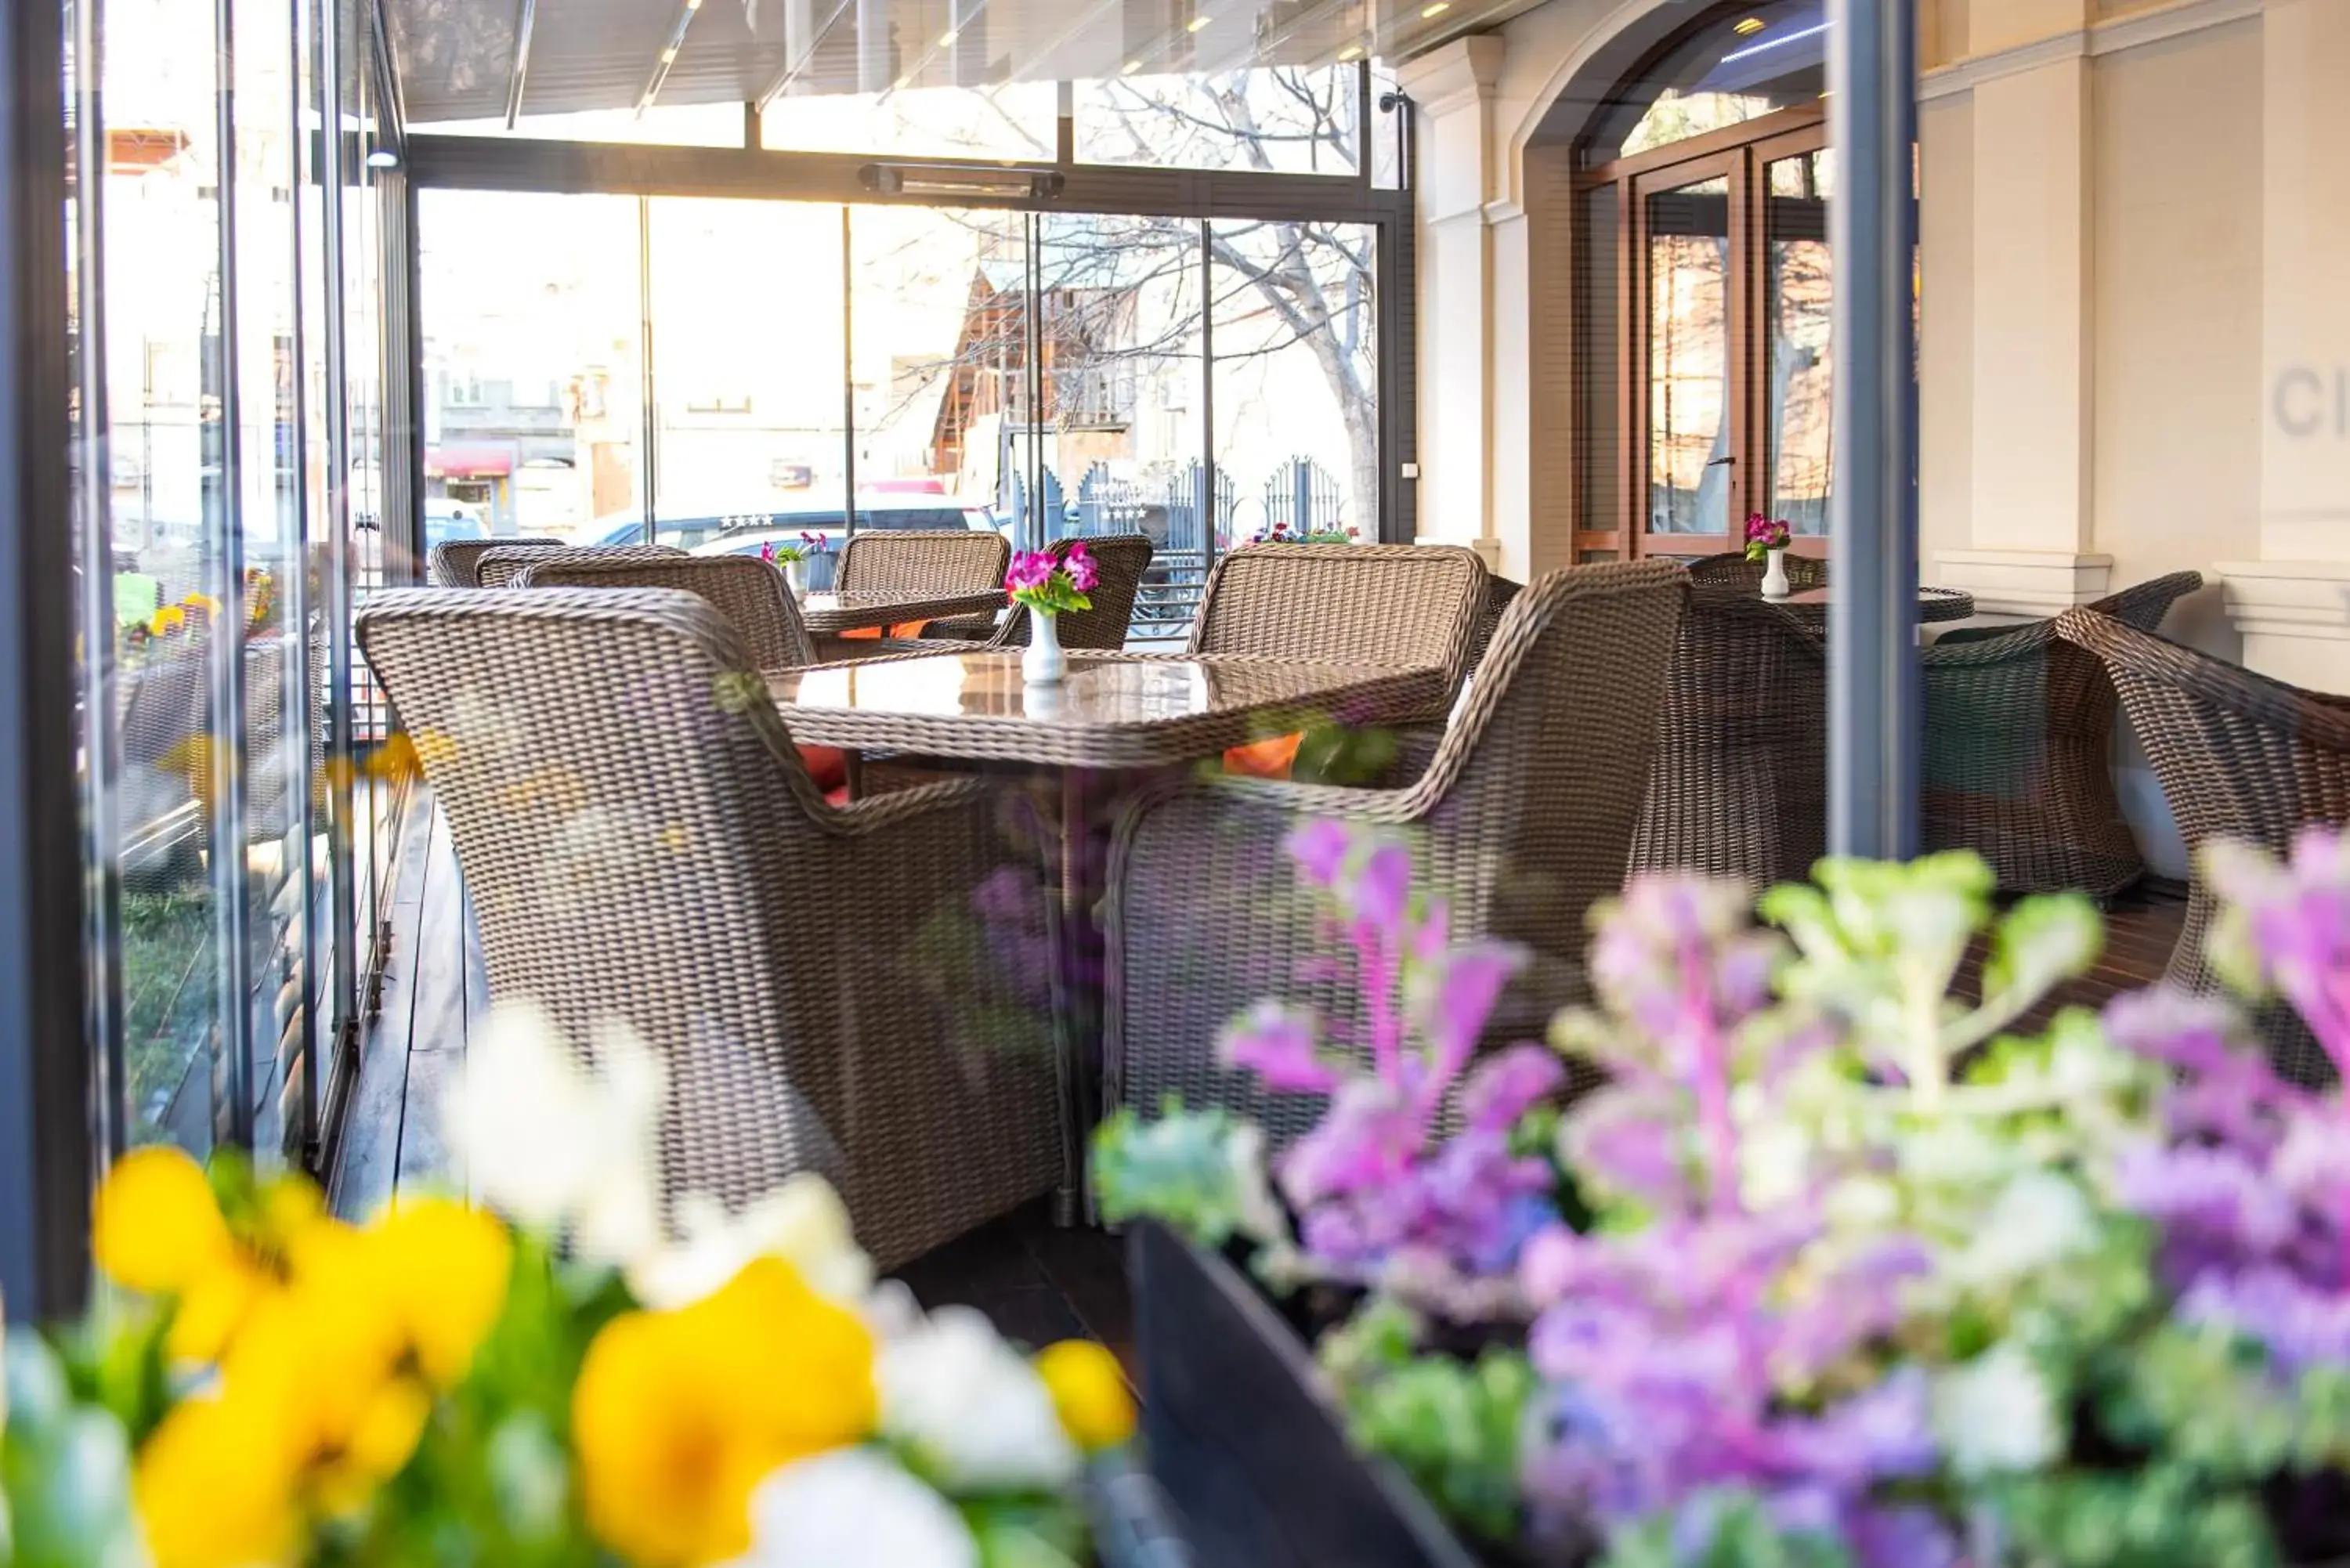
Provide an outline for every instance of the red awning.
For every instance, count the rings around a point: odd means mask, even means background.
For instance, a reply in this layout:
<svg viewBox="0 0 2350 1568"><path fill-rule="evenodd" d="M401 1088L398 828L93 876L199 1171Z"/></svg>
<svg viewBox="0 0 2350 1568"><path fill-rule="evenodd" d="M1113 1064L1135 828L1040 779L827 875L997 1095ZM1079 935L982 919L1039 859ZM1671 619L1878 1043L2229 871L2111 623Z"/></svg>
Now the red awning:
<svg viewBox="0 0 2350 1568"><path fill-rule="evenodd" d="M425 473L432 477L465 477L506 476L513 472L514 456L511 447L460 444L442 447L428 447L425 456Z"/></svg>

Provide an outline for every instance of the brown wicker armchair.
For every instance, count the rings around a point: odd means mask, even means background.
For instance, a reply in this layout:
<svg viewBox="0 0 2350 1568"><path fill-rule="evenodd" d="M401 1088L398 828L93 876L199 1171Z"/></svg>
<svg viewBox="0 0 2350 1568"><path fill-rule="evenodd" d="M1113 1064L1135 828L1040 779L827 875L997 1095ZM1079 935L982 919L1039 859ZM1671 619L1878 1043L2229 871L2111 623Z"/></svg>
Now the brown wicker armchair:
<svg viewBox="0 0 2350 1568"><path fill-rule="evenodd" d="M2111 755L2116 695L2100 660L2059 637L2053 620L1949 633L1921 652L1924 715L1921 836L1926 849L1975 849L1994 867L2002 891L2033 892L2076 888L2102 898L2123 891L2144 875L2144 860L2115 793ZM2083 607L2146 631L2158 628L2173 602L2203 583L2191 570L2143 583Z"/></svg>
<svg viewBox="0 0 2350 1568"><path fill-rule="evenodd" d="M1747 559L1742 550L1690 559L1688 564L1692 584L1697 589L1747 588L1758 594L1767 564ZM1827 587L1829 579L1829 563L1825 557L1800 555L1790 549L1786 554L1784 565L1791 592L1802 592Z"/></svg>
<svg viewBox="0 0 2350 1568"><path fill-rule="evenodd" d="M586 562L661 562L683 558L683 552L671 546L640 545L611 546L564 546L552 550L537 547L521 549L499 548L486 552L477 558L475 568L478 586L488 590L518 587L523 575L533 568Z"/></svg>
<svg viewBox="0 0 2350 1568"><path fill-rule="evenodd" d="M2305 824L2350 822L2350 697L2306 692L2083 607L2057 618L2058 633L2102 659L2132 726L2150 760L2190 857L2213 839L2234 836L2282 852ZM2191 881L2186 925L2166 969L2168 981L2202 992L2217 988L2204 956L2204 937L2216 905L2199 874ZM2262 1013L2260 1028L2282 1070L2311 1083L2330 1075L2330 1064L2304 1028L2281 1007Z"/></svg>
<svg viewBox="0 0 2350 1568"><path fill-rule="evenodd" d="M710 1191L736 1208L797 1169L820 1168L837 1183L863 1242L888 1268L1069 1179L1050 1024L1014 937L988 923L988 886L1031 865L999 823L999 799L980 781L953 782L834 810L815 792L738 637L703 599L680 592L549 589L493 596L392 590L373 599L359 621L359 643L418 742L425 776L443 807L479 919L492 998L536 1000L583 1050L599 1022L623 1021L668 1061L671 1099L659 1139L664 1199Z"/></svg>
<svg viewBox="0 0 2350 1568"><path fill-rule="evenodd" d="M432 586L449 587L479 587L479 562L491 549L549 549L565 547L562 541L549 538L493 538L451 540L432 546L428 556L428 580Z"/></svg>
<svg viewBox="0 0 2350 1568"><path fill-rule="evenodd" d="M1149 539L1139 533L1059 540L1047 546L1056 559L1066 558L1070 545L1082 543L1099 567L1099 583L1088 596L1090 608L1060 615L1058 624L1061 643L1066 649L1114 650L1125 649L1133 607L1153 553ZM931 653L969 651L969 640L948 638L884 639L866 646L871 653ZM1030 611L1015 602L985 646L994 649L1024 649L1030 643Z"/></svg>
<svg viewBox="0 0 2350 1568"><path fill-rule="evenodd" d="M1220 561L1208 580L1188 648L1191 654L1241 654L1436 668L1446 671L1441 697L1413 722L1441 723L1461 687L1486 600L1487 571L1474 552L1460 546L1263 545L1241 548Z"/></svg>
<svg viewBox="0 0 2350 1568"><path fill-rule="evenodd" d="M1213 777L1149 794L1125 815L1114 837L1108 877L1105 1102L1156 1113L1166 1096L1259 1116L1283 1139L1305 1130L1319 1107L1304 1096L1271 1096L1214 1059L1218 1029L1258 999L1274 995L1313 1005L1343 1029L1361 1023L1352 983L1324 976L1307 961L1335 950L1283 847L1301 816L1335 818L1402 834L1413 846L1422 892L1448 902L1455 939L1496 938L1523 945L1532 955L1495 1012L1487 1045L1539 1035L1555 1008L1586 995L1584 918L1591 902L1620 887L1686 592L1684 573L1669 564L1639 562L1551 573L1524 589L1502 620L1481 677L1428 770L1403 790L1363 790Z"/></svg>
<svg viewBox="0 0 2350 1568"><path fill-rule="evenodd" d="M768 670L815 664L816 654L783 572L752 556L694 556L676 554L658 558L580 558L577 552L562 552L556 557L531 565L515 586L532 587L626 588L671 588L693 594L709 603L736 632L757 668Z"/></svg>
<svg viewBox="0 0 2350 1568"><path fill-rule="evenodd" d="M1804 875L1825 849L1826 694L1824 646L1798 619L1763 600L1717 589L1691 593L1658 720L1659 735L1644 812L1631 847L1630 871L1690 870L1743 877L1759 889Z"/></svg>
<svg viewBox="0 0 2350 1568"><path fill-rule="evenodd" d="M984 592L1000 589L1009 563L1009 546L1003 535L993 531L877 531L854 534L843 545L837 566L834 587L841 593L888 591ZM983 640L995 633L994 616L956 617L930 623L927 637Z"/></svg>

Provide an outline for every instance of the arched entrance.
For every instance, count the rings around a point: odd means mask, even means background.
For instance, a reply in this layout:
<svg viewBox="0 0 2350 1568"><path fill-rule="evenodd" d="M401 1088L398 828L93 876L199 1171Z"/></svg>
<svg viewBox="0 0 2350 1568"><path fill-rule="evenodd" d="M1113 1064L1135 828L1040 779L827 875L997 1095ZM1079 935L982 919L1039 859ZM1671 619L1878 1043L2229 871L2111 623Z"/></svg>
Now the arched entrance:
<svg viewBox="0 0 2350 1568"><path fill-rule="evenodd" d="M1823 0L1772 0L1763 4L1711 5L1638 59L1609 91L1563 98L1540 138L1565 173L1571 289L1541 291L1571 313L1567 332L1538 332L1570 351L1574 470L1565 479L1575 559L1702 555L1736 547L1750 511L1788 519L1803 553L1824 552L1830 460L1828 201L1835 181L1824 105L1826 20Z"/></svg>

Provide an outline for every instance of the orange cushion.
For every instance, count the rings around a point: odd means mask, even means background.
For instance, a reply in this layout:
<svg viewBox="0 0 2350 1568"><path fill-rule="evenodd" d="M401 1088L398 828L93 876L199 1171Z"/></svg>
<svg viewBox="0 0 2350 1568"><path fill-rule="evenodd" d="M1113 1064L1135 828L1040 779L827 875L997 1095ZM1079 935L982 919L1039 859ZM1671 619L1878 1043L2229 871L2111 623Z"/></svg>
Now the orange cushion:
<svg viewBox="0 0 2350 1568"><path fill-rule="evenodd" d="M825 797L827 804L836 808L847 808L851 803L850 792L845 784L827 792Z"/></svg>
<svg viewBox="0 0 2350 1568"><path fill-rule="evenodd" d="M916 639L921 637L930 623L926 620L894 624L887 629L887 636L894 639ZM885 635L882 628L859 628L843 631L838 635L845 639L879 639Z"/></svg>
<svg viewBox="0 0 2350 1568"><path fill-rule="evenodd" d="M799 753L812 781L820 791L828 791L846 786L847 779L847 756L844 751L827 746L803 744L798 747Z"/></svg>
<svg viewBox="0 0 2350 1568"><path fill-rule="evenodd" d="M1229 748L1223 755L1227 774L1276 780L1288 780L1305 735L1301 732Z"/></svg>

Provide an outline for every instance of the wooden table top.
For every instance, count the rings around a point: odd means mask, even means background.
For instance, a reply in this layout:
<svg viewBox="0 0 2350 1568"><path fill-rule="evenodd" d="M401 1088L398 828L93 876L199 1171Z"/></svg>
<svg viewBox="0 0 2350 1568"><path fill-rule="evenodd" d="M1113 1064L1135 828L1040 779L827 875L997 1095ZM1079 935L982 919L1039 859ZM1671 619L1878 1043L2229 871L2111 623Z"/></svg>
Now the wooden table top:
<svg viewBox="0 0 2350 1568"><path fill-rule="evenodd" d="M1099 769L1156 766L1212 755L1227 747L1322 722L1375 723L1424 711L1440 696L1442 672L1430 669L1222 656L1172 658L1071 651L1067 679L1056 687L1028 687L1022 679L1019 649L894 658L768 672L767 687L795 740L855 750L881 749L942 757Z"/></svg>
<svg viewBox="0 0 2350 1568"><path fill-rule="evenodd" d="M830 636L852 629L884 628L899 624L993 613L1006 607L1006 594L1000 588L956 594L918 590L833 592L809 593L799 606L802 620L811 635Z"/></svg>

